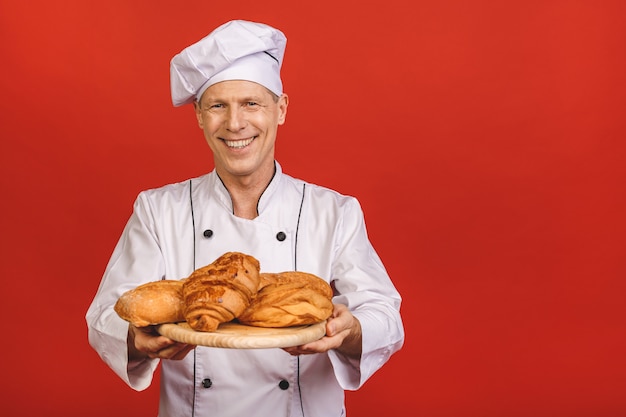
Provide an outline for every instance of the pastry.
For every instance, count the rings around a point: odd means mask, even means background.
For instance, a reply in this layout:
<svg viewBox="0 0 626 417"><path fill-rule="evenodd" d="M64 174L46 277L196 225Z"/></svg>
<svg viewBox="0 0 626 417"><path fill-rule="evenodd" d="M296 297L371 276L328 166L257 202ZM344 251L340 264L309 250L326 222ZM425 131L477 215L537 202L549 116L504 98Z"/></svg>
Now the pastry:
<svg viewBox="0 0 626 417"><path fill-rule="evenodd" d="M260 327L284 327L318 323L328 318L332 314L333 308L332 299L333 293L332 289L328 283L315 275L297 271L289 271L280 273L261 273L261 287L247 308L237 316L238 321L243 324Z"/></svg>
<svg viewBox="0 0 626 417"><path fill-rule="evenodd" d="M258 290L260 282L259 270L260 266L258 260L251 256L236 252L228 252L210 264L193 272L185 281L183 287L184 315L187 322L192 329L199 331L214 331L222 323L231 321L244 311L248 306Z"/></svg>
<svg viewBox="0 0 626 417"><path fill-rule="evenodd" d="M186 321L183 313L184 307L182 291L183 285L183 280L161 280L146 283L124 293L116 302L114 309L119 316L123 319L138 327L166 323Z"/></svg>

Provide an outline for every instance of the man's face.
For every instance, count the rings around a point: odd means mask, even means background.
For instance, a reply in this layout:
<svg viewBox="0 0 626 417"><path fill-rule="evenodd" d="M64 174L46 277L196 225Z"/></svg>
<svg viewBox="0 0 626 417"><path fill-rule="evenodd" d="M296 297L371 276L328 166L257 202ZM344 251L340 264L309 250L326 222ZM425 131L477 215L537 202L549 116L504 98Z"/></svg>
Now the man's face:
<svg viewBox="0 0 626 417"><path fill-rule="evenodd" d="M283 95L276 101L275 96L264 87L254 82L238 80L220 82L209 87L204 93L199 103L194 105L198 122L213 153L216 167L220 176L245 177L271 169L273 174L274 149L278 126L284 124L288 102L287 96Z"/></svg>

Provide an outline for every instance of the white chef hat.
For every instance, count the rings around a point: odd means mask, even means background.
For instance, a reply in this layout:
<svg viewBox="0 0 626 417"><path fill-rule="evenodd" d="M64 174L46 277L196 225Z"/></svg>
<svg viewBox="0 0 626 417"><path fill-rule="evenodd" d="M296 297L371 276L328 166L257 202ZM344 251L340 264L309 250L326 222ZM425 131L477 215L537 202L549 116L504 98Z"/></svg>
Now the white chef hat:
<svg viewBox="0 0 626 417"><path fill-rule="evenodd" d="M200 99L206 89L216 83L228 80L246 80L255 82L264 86L277 95L282 95L282 85L280 74L286 43L286 36L280 31L265 24L239 20L234 20L220 26L207 36L196 43L184 49L171 60L170 68L171 95L174 106L180 106Z"/></svg>

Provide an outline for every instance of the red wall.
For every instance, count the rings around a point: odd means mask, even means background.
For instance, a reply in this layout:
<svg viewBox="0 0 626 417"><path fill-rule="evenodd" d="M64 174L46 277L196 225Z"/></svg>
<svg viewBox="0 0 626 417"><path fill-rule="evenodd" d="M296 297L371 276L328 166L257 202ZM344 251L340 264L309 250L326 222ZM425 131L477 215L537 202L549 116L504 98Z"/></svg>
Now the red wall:
<svg viewBox="0 0 626 417"><path fill-rule="evenodd" d="M289 38L283 78L291 100L287 123L279 132L278 158L288 173L357 196L363 204L372 238L404 298L406 346L358 392L348 394L349 415L451 417L626 416L625 202L626 157L626 4L622 1L452 1L279 2L77 1L49 2L35 1L0 3L0 151L2 316L0 414L11 416L63 416L156 415L157 389L137 393L124 386L88 346L84 315L139 190L205 173L212 168L210 154L189 108L173 109L169 100L168 61L175 53L226 20L240 18L263 21L281 27Z"/></svg>

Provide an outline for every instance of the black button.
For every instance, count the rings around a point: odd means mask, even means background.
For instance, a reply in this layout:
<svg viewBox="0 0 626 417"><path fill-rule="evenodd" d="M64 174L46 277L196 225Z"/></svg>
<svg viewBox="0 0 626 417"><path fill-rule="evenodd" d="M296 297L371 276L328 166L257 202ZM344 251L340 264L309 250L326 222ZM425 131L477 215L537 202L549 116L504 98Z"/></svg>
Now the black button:
<svg viewBox="0 0 626 417"><path fill-rule="evenodd" d="M211 379L207 378L206 378L202 380L202 386L205 388L210 388L212 386L212 382Z"/></svg>
<svg viewBox="0 0 626 417"><path fill-rule="evenodd" d="M280 389L285 390L287 390L289 387L289 383L288 381L283 379L283 380L280 381L278 385L279 385Z"/></svg>
<svg viewBox="0 0 626 417"><path fill-rule="evenodd" d="M286 235L285 233L281 231L282 232L277 233L276 237L278 241L284 241L286 239Z"/></svg>
<svg viewBox="0 0 626 417"><path fill-rule="evenodd" d="M212 237L213 233L213 231L209 229L208 229L204 231L203 234L205 238L209 238Z"/></svg>

